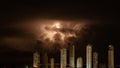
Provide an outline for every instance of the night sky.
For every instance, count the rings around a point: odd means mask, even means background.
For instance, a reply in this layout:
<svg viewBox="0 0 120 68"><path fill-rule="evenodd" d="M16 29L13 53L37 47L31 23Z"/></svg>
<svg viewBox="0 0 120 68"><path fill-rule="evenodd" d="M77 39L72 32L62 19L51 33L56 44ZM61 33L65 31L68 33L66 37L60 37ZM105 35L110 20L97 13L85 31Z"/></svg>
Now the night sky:
<svg viewBox="0 0 120 68"><path fill-rule="evenodd" d="M85 52L86 46L89 43L93 45L93 51L97 51L99 54L99 62L102 63L107 63L107 50L108 45L112 44L114 46L115 50L115 64L120 64L120 53L119 55L120 44L119 39L120 41L120 33L118 9L119 9L117 4L113 3L112 1L100 2L87 2L81 3L83 2L78 3L74 3L62 2L61 3L57 2L53 3L45 2L37 2L33 1L35 2L17 2L13 3L9 2L1 2L0 9L0 64L4 64L9 63L7 64L14 63L31 63L32 59L32 54L34 50L36 44L36 40L37 40L32 32L36 33L38 33L33 30L33 25L36 23L32 22L32 20L41 19L48 20L53 20L72 21L76 21L78 22L82 20L87 22L84 23L87 24L87 28L83 30L81 41L76 41L76 49L76 56L80 56L84 57L84 64L85 62L85 56L86 50ZM54 54L54 56L56 55L58 54ZM77 51L81 51L79 52L77 52Z"/></svg>

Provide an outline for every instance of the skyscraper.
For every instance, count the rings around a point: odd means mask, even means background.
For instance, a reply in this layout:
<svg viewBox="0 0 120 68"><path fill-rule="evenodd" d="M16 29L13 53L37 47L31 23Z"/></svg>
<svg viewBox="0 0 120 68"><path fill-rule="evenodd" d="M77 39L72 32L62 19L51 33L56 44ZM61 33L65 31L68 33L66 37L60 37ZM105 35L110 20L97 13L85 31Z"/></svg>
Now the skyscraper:
<svg viewBox="0 0 120 68"><path fill-rule="evenodd" d="M54 68L54 58L51 58L50 61L50 68Z"/></svg>
<svg viewBox="0 0 120 68"><path fill-rule="evenodd" d="M47 53L44 53L43 56L43 68L48 68L48 57Z"/></svg>
<svg viewBox="0 0 120 68"><path fill-rule="evenodd" d="M93 54L93 68L98 68L98 54L99 53L95 52Z"/></svg>
<svg viewBox="0 0 120 68"><path fill-rule="evenodd" d="M107 68L106 65L107 64L101 63L99 64L99 68Z"/></svg>
<svg viewBox="0 0 120 68"><path fill-rule="evenodd" d="M69 53L69 57L70 59L69 58L70 63L70 67L75 68L75 48L73 44L72 46L70 46Z"/></svg>
<svg viewBox="0 0 120 68"><path fill-rule="evenodd" d="M33 67L36 68L40 68L40 54L38 52L34 52L36 53L33 53Z"/></svg>
<svg viewBox="0 0 120 68"><path fill-rule="evenodd" d="M82 57L78 57L77 60L77 66L75 67L79 68L83 68L83 61Z"/></svg>
<svg viewBox="0 0 120 68"><path fill-rule="evenodd" d="M109 45L108 54L108 68L114 68L114 47L111 45Z"/></svg>
<svg viewBox="0 0 120 68"><path fill-rule="evenodd" d="M86 48L86 68L92 68L92 45L90 44L88 44Z"/></svg>
<svg viewBox="0 0 120 68"><path fill-rule="evenodd" d="M62 48L60 52L61 54L61 55L60 59L61 57L60 62L60 68L66 68L67 62L67 52L66 48Z"/></svg>

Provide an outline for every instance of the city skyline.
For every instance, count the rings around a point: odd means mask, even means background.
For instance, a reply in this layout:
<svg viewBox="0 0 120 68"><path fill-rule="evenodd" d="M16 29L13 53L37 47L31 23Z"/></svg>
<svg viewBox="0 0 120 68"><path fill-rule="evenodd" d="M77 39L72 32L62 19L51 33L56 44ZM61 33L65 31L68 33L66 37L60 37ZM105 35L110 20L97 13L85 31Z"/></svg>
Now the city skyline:
<svg viewBox="0 0 120 68"><path fill-rule="evenodd" d="M98 54L98 59L99 63L103 64L103 66L108 63L108 46L113 44L114 48L114 52L115 64L113 65L119 65L120 63L120 53L119 55L120 47L120 41L119 43L120 35L120 29L119 25L120 25L119 21L118 8L115 4L114 6L112 1L97 2L73 3L58 2L52 3L43 2L38 2L32 1L34 2L26 2L28 3L22 2L18 2L12 3L4 2L0 5L1 9L0 14L1 18L0 23L0 64L3 65L12 65L16 64L17 65L24 64L29 63L27 64L32 64L33 59L33 52L37 51L41 53L42 54L41 56L43 57L44 52L48 52L49 59L50 58L55 57L54 62L58 62L60 57L60 53L59 51L62 47L66 47L66 48L72 45L76 46L75 47L75 52L76 56L74 57L77 59L76 57L82 57L84 65L86 62L86 51L86 45L91 44L94 52L95 50ZM50 34L54 34L54 36L52 35ZM53 23L58 23L56 24Z"/></svg>

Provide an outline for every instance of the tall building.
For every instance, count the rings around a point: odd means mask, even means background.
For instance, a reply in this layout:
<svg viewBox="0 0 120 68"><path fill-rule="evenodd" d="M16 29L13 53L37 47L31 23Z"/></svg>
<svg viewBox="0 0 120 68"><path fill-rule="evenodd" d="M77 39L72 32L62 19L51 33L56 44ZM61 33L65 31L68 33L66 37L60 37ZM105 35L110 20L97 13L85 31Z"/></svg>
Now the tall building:
<svg viewBox="0 0 120 68"><path fill-rule="evenodd" d="M61 55L60 59L61 57L60 62L60 68L66 68L67 64L67 52L66 48L62 48L60 52L61 54Z"/></svg>
<svg viewBox="0 0 120 68"><path fill-rule="evenodd" d="M93 54L93 68L98 68L98 54L99 53L95 52Z"/></svg>
<svg viewBox="0 0 120 68"><path fill-rule="evenodd" d="M29 66L27 65L25 65L25 68L29 68Z"/></svg>
<svg viewBox="0 0 120 68"><path fill-rule="evenodd" d="M50 61L50 68L54 68L54 58L51 58Z"/></svg>
<svg viewBox="0 0 120 68"><path fill-rule="evenodd" d="M34 52L36 53L33 53L33 67L36 68L40 68L40 54L38 52Z"/></svg>
<svg viewBox="0 0 120 68"><path fill-rule="evenodd" d="M82 57L78 57L77 59L77 63L76 67L79 68L83 68L83 61Z"/></svg>
<svg viewBox="0 0 120 68"><path fill-rule="evenodd" d="M43 56L43 68L48 68L48 57L47 53L44 53Z"/></svg>
<svg viewBox="0 0 120 68"><path fill-rule="evenodd" d="M99 68L107 68L106 65L107 64L101 63L99 64Z"/></svg>
<svg viewBox="0 0 120 68"><path fill-rule="evenodd" d="M108 54L108 68L114 68L114 47L111 45L109 45Z"/></svg>
<svg viewBox="0 0 120 68"><path fill-rule="evenodd" d="M75 68L75 46L73 45L71 46L70 47L69 52L69 56L70 66L71 68Z"/></svg>
<svg viewBox="0 0 120 68"><path fill-rule="evenodd" d="M88 44L86 48L86 68L92 68L92 45L90 44Z"/></svg>

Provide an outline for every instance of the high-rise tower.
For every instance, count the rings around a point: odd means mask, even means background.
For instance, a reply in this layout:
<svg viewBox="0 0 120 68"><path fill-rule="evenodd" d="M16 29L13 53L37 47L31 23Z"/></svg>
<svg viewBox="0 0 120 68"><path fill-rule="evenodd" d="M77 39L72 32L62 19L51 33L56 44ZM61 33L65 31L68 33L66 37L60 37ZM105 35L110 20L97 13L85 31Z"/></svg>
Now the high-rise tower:
<svg viewBox="0 0 120 68"><path fill-rule="evenodd" d="M114 68L114 47L111 45L109 45L108 56L108 68Z"/></svg>
<svg viewBox="0 0 120 68"><path fill-rule="evenodd" d="M90 44L88 44L86 48L86 68L92 68L92 45Z"/></svg>
<svg viewBox="0 0 120 68"><path fill-rule="evenodd" d="M70 66L71 68L75 68L75 48L73 44L72 46L70 46L69 52L69 56Z"/></svg>
<svg viewBox="0 0 120 68"><path fill-rule="evenodd" d="M50 68L54 68L54 58L51 58L50 61Z"/></svg>
<svg viewBox="0 0 120 68"><path fill-rule="evenodd" d="M98 68L98 54L99 53L95 52L93 54L93 68Z"/></svg>
<svg viewBox="0 0 120 68"><path fill-rule="evenodd" d="M48 57L47 53L44 53L43 56L43 68L48 68Z"/></svg>
<svg viewBox="0 0 120 68"><path fill-rule="evenodd" d="M75 67L79 68L83 68L83 61L82 57L78 57L77 60L77 66Z"/></svg>
<svg viewBox="0 0 120 68"><path fill-rule="evenodd" d="M38 52L34 52L36 53L33 53L33 67L36 68L40 68L40 54Z"/></svg>
<svg viewBox="0 0 120 68"><path fill-rule="evenodd" d="M60 59L61 57L60 62L60 68L66 68L67 62L67 52L66 48L62 48L60 52L61 54L61 55Z"/></svg>

